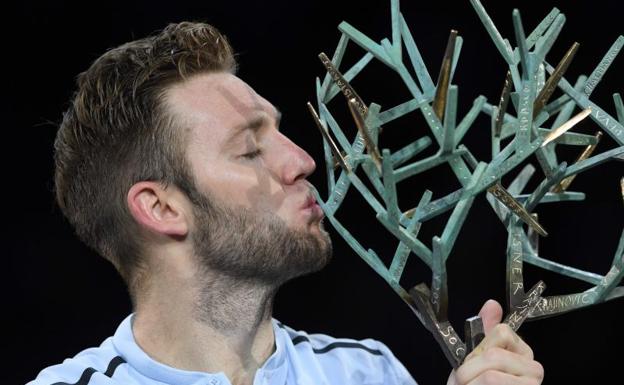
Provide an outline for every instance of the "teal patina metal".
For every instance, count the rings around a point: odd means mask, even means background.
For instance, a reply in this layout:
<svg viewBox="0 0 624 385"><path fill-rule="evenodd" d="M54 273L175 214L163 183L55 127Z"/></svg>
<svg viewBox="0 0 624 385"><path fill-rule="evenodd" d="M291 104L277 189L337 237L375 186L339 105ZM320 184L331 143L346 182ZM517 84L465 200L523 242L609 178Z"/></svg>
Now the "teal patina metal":
<svg viewBox="0 0 624 385"><path fill-rule="evenodd" d="M624 287L618 286L624 274L624 230L617 246L611 269L604 275L584 271L540 257L537 248L537 237L547 235L534 212L539 204L584 199L584 193L566 191L575 175L610 160L624 160L624 105L619 94L614 95L617 120L589 99L591 94L624 45L624 37L620 36L589 76L581 76L572 84L563 77L578 48L576 42L554 68L545 59L562 29L566 17L555 7L527 37L518 10L512 13L516 47L501 35L479 1L470 1L509 69L500 100L493 106L482 96L477 97L468 113L457 123L458 88L452 82L463 41L456 31L451 32L436 85L430 75L399 7L399 0L391 0L392 38L375 41L346 22L337 26L342 34L333 58L319 55L328 72L323 80L316 79L317 113L312 104L308 106L323 137L329 196L325 200L316 192L317 199L331 224L360 257L376 271L411 308L440 344L450 363L456 368L484 334L478 316L467 320L465 344L447 320L448 297L446 263L475 198L483 192L508 232L507 259L507 323L516 330L524 320L550 316L624 296ZM375 212L377 220L400 241L389 266L385 265L374 251L363 246L334 216L351 187L355 188ZM386 109L375 103L366 104L349 84L374 58L398 73L412 98L397 106ZM449 165L461 185L459 191L434 199L432 191L426 191L415 208L401 212L397 196L397 183L445 163ZM378 139L383 125L418 109L424 117L431 134L417 139L395 152L378 148ZM540 297L546 286L540 281L525 293L523 274L524 262L595 285L584 292L560 296ZM462 140L481 112L491 116L491 159L486 161L475 158ZM407 260L413 253L433 271L430 287L422 283L406 291L400 283ZM359 131L351 142L326 105L340 93L344 95ZM568 131L588 115L604 133L613 138L618 147L592 156L601 134L594 136ZM506 189L500 182L503 176L517 170L519 165L534 154L545 177L533 192L522 193L536 168L526 165ZM417 237L422 223L449 211L450 217L441 235L433 237L430 248ZM586 150L572 166L558 161L556 148L562 145L585 146ZM367 51L350 69L339 70L349 41ZM417 155L430 146L438 146L436 154L419 159ZM369 183L370 189L356 173L360 166ZM558 86L564 96L549 101ZM501 141L510 138L508 144L501 148ZM510 100L515 111L507 107ZM621 183L624 198L624 177Z"/></svg>

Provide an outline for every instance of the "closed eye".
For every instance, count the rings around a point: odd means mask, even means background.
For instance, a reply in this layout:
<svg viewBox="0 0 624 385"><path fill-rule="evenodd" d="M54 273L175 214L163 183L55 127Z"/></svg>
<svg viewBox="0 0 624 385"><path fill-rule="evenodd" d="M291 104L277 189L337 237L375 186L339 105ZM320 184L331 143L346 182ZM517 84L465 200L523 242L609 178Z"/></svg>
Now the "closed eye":
<svg viewBox="0 0 624 385"><path fill-rule="evenodd" d="M262 154L262 150L258 148L258 149L255 150L251 152L241 155L244 158L249 159L253 159L257 157Z"/></svg>

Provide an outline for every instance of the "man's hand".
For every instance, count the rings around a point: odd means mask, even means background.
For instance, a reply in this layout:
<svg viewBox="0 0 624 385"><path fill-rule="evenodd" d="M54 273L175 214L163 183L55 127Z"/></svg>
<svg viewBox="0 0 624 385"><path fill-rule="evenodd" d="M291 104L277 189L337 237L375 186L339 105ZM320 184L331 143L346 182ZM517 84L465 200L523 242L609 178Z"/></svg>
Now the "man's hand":
<svg viewBox="0 0 624 385"><path fill-rule="evenodd" d="M489 300L483 306L479 314L482 319L486 336L483 340L466 358L463 364L451 373L446 385L536 385L541 384L544 374L543 366L534 359L532 350L509 326L500 323L502 319L502 306L494 300Z"/></svg>

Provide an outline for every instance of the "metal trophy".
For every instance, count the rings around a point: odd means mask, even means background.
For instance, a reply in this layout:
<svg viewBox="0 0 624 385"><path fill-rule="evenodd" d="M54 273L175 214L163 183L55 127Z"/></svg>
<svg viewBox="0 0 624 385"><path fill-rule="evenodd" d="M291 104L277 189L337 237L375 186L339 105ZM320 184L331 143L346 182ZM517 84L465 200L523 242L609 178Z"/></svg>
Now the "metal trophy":
<svg viewBox="0 0 624 385"><path fill-rule="evenodd" d="M316 197L331 224L359 256L382 277L413 311L435 338L453 367L458 367L483 337L483 326L479 316L466 319L464 342L447 318L448 299L446 263L474 200L483 193L508 232L507 249L507 315L504 321L516 331L525 320L555 315L624 296L624 286L618 286L624 273L624 230L619 240L610 270L602 275L552 261L538 254L538 238L548 236L535 212L539 204L584 200L585 194L568 190L576 174L611 160L624 160L624 105L619 94L613 95L617 119L590 100L592 92L624 45L624 36L619 37L589 76L581 76L572 83L563 77L579 47L576 42L554 67L545 59L561 31L566 18L555 7L527 37L518 10L513 10L514 46L502 36L478 0L471 0L473 7L509 68L500 99L493 105L482 96L476 98L471 109L457 122L458 87L452 83L463 40L456 31L451 31L436 84L431 78L399 7L399 0L391 0L391 38L375 41L348 23L342 22L338 27L342 35L333 56L318 55L327 71L323 79L316 79L317 106L308 103L308 107L322 135L329 193L327 198ZM339 222L335 216L350 189L355 189L375 212L376 218L399 241L390 266L385 265L373 249L368 249ZM412 97L401 104L387 108L363 101L350 83L371 60L377 60L398 74ZM407 209L400 207L397 195L397 183L447 163L462 187L446 196L434 197L431 191L425 191L416 207ZM416 110L424 116L429 132L394 152L377 147L383 125ZM541 281L534 283L526 291L523 276L524 262L594 285L588 290L573 294L542 297L546 285ZM481 112L491 117L491 160L476 159L462 140ZM412 254L431 269L432 281L405 289L400 283L406 262ZM441 235L433 237L430 248L419 237L420 225L450 210L450 216ZM326 105L340 93L345 100L354 120L339 123ZM544 178L534 191L523 192L536 169L530 164L519 171L519 164L535 155ZM351 68L341 68L341 62L349 44L356 44L367 52ZM584 148L573 165L558 161L557 149L561 146L576 146ZM600 130L596 135L573 133L572 128L588 116ZM618 147L594 155L603 132L613 138ZM356 125L358 134L352 139L347 138L341 125ZM504 187L500 180L507 174L517 175L511 184ZM418 155L430 146L437 146L436 154L423 157ZM558 87L563 95L551 101L551 96ZM624 192L624 179L613 183ZM410 132L426 131L426 126Z"/></svg>

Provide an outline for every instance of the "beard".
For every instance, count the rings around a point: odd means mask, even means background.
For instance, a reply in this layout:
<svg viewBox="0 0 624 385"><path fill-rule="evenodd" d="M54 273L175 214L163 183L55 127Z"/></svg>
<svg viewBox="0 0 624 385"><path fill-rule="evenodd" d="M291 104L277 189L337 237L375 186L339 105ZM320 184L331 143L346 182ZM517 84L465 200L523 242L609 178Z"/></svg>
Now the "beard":
<svg viewBox="0 0 624 385"><path fill-rule="evenodd" d="M194 189L190 197L194 207L195 230L193 236L194 250L201 268L209 270L214 274L229 278L234 282L254 283L274 288L293 278L320 270L330 261L332 253L331 239L320 223L318 233L289 228L285 221L272 212L261 211L240 207L230 207Z"/></svg>

